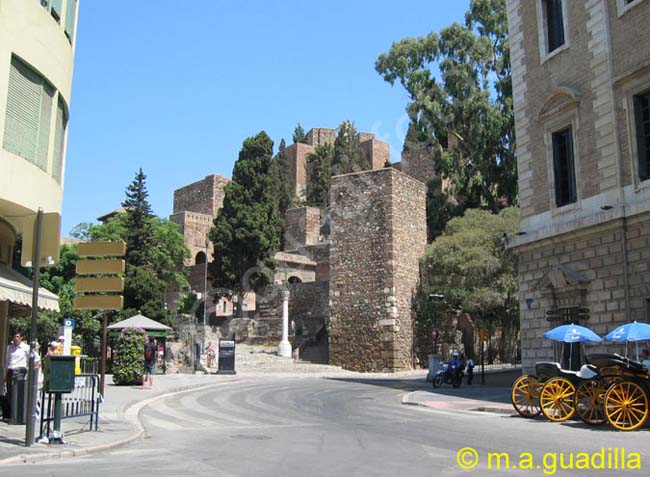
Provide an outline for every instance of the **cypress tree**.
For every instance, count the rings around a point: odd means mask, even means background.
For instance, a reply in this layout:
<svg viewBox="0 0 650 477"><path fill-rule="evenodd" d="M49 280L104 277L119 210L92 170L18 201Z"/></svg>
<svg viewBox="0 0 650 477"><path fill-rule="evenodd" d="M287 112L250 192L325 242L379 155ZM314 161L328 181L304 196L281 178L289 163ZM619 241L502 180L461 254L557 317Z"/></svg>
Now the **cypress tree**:
<svg viewBox="0 0 650 477"><path fill-rule="evenodd" d="M210 231L209 236L215 247L214 254L215 259L211 265L211 274L213 278L213 286L233 290L239 297L238 303L241 304L246 293L251 290L259 290L271 282L275 263L273 257L280 245L281 220L277 208L277 199L273 197L273 189L269 172L271 168L273 142L263 130L255 136L245 139L237 161L234 166L232 180L226 187L223 205L214 221L214 226Z"/></svg>

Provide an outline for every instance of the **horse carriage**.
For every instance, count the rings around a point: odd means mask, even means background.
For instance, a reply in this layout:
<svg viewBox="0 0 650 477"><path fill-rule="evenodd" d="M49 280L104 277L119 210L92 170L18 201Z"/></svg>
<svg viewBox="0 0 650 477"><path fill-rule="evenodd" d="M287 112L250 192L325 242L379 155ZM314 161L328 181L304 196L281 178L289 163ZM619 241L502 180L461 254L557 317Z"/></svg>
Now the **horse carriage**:
<svg viewBox="0 0 650 477"><path fill-rule="evenodd" d="M576 416L588 425L599 425L608 422L616 429L626 431L637 429L644 424L650 412L650 369L638 362L616 354L594 354L587 359L587 363L577 371L562 369L558 362L538 362L535 367L535 375L525 375L516 380L512 387L511 400L516 412L523 417L532 418L542 414L551 421L562 422ZM592 337L589 341L598 341Z"/></svg>

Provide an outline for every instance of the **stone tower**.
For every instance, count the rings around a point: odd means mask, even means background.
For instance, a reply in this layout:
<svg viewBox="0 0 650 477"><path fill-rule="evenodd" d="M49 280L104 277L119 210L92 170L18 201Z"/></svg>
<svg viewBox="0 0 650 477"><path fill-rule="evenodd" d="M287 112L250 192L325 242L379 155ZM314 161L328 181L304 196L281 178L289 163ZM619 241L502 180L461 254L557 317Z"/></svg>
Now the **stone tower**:
<svg viewBox="0 0 650 477"><path fill-rule="evenodd" d="M419 278L419 259L426 245L425 185L407 175L392 168L376 170L333 177L330 192L332 222L330 260L330 325L330 363L351 370L371 372L391 372L412 368L413 330L411 299Z"/></svg>

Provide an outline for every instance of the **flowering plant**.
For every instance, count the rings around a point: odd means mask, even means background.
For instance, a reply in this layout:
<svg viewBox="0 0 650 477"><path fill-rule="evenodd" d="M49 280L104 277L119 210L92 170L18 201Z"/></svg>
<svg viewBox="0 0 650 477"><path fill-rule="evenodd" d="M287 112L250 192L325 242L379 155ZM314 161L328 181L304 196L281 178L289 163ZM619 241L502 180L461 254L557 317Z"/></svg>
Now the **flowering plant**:
<svg viewBox="0 0 650 477"><path fill-rule="evenodd" d="M113 370L113 382L118 385L129 385L138 384L141 382L144 365L144 358L143 353L145 337L145 330L137 328L124 328L118 339L114 361Z"/></svg>

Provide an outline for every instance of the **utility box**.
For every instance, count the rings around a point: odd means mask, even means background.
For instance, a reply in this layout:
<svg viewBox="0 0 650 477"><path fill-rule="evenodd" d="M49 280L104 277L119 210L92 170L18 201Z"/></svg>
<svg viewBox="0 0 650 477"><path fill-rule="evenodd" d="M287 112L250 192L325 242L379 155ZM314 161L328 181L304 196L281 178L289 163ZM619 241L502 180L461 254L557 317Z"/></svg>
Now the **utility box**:
<svg viewBox="0 0 650 477"><path fill-rule="evenodd" d="M75 356L49 356L44 361L44 371L45 387L48 393L69 393L73 391L75 383Z"/></svg>
<svg viewBox="0 0 650 477"><path fill-rule="evenodd" d="M218 370L218 374L236 374L235 367L235 344L234 340L220 340L219 343Z"/></svg>

